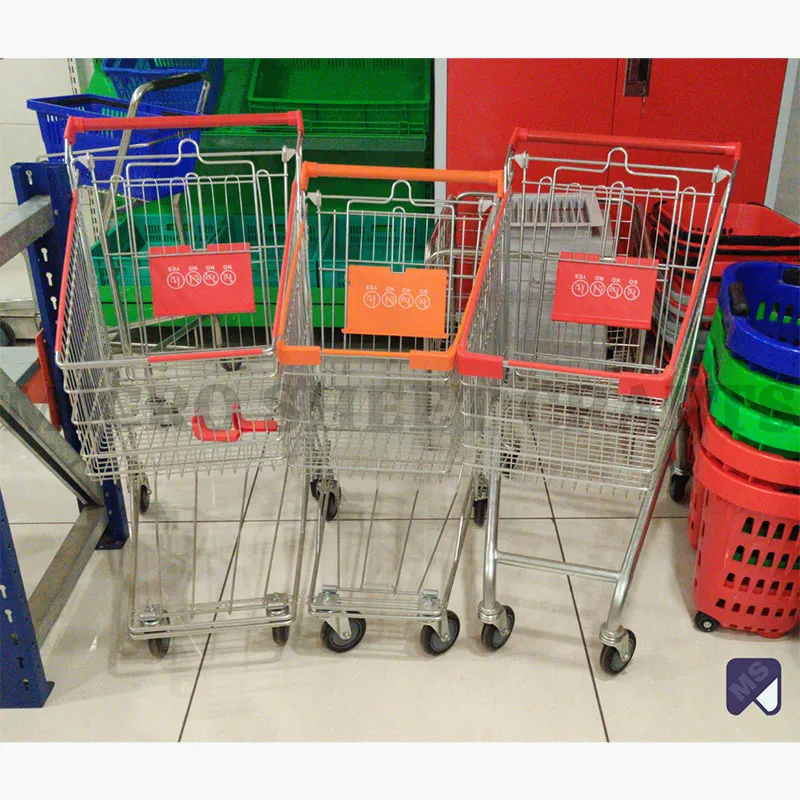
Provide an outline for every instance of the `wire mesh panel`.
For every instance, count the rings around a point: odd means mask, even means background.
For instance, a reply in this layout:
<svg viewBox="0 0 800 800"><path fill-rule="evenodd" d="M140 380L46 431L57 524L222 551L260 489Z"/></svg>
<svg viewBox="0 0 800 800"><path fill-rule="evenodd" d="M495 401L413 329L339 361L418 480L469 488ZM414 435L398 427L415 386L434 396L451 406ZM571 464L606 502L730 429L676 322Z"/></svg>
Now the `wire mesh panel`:
<svg viewBox="0 0 800 800"><path fill-rule="evenodd" d="M696 334L694 297L679 310L669 303L669 287L686 285L688 298L702 264L682 259L669 239L656 254L650 222L664 206L679 208L701 240L700 246L708 258L712 245L712 212L718 212L721 181L729 174L717 168L687 168L634 160L623 147L610 147L600 158L587 158L574 148L562 159L511 150L506 171L515 188L505 216L500 246L488 263L463 348L466 461L485 475L500 468L507 478L545 477L634 490L646 490L658 461L659 440L677 421L671 414L680 405L670 393L681 394L687 377L675 353L676 331L684 326L683 343L693 343Z"/></svg>
<svg viewBox="0 0 800 800"><path fill-rule="evenodd" d="M284 410L290 433L290 464L317 470L416 474L444 474L452 467L461 443L460 383L453 369L460 324L471 293L476 268L492 247L497 233L499 194L476 193L445 200L422 200L411 197L409 183L397 179L383 196L324 195L307 187L301 193L288 244L285 316L279 354L283 372ZM477 173L482 182L498 183L498 173ZM380 169L364 168L366 178L382 176ZM308 163L309 171L337 169Z"/></svg>
<svg viewBox="0 0 800 800"><path fill-rule="evenodd" d="M90 473L100 479L149 471L167 473L272 462L285 458L272 334L276 311L290 175L299 146L298 135L287 130L287 140L295 147L269 152L206 154L192 139L181 140L167 177L159 177L156 160L142 153L124 153L124 169L103 180L94 163L117 156L104 151L89 158L93 181L81 191L95 218L104 220L102 233L93 244L78 218L78 193L73 206L60 320L57 354L73 404L73 415ZM197 118L196 124L224 123L225 117ZM161 199L144 204L138 199L151 193Z"/></svg>

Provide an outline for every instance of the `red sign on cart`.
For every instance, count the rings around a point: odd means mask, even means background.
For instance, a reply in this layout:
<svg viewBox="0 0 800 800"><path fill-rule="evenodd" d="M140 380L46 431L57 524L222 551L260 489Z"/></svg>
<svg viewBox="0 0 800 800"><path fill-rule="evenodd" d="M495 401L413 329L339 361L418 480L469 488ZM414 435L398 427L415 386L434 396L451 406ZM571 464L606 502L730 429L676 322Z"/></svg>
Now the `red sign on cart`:
<svg viewBox="0 0 800 800"><path fill-rule="evenodd" d="M600 324L648 330L651 326L654 298L658 275L658 260L627 257L620 263L601 262L598 254L577 254L562 252L559 257L552 313L552 320L588 324Z"/></svg>
<svg viewBox="0 0 800 800"><path fill-rule="evenodd" d="M255 311L250 248L250 243L209 245L205 251L194 251L187 245L156 247L149 248L149 256L154 317L239 313L250 313Z"/></svg>

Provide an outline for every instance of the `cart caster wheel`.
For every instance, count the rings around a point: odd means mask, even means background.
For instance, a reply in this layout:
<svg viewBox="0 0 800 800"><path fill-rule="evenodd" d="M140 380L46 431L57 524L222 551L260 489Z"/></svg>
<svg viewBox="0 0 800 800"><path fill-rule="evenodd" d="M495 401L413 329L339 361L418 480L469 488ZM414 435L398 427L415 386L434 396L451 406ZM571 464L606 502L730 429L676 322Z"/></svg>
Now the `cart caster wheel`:
<svg viewBox="0 0 800 800"><path fill-rule="evenodd" d="M280 647L285 646L288 641L290 629L290 626L286 625L284 626L272 627L272 636L274 643Z"/></svg>
<svg viewBox="0 0 800 800"><path fill-rule="evenodd" d="M506 614L508 626L508 632L504 635L494 624L484 624L481 635L481 641L486 650L495 651L503 647L510 637L513 631L515 622L515 614L510 606L505 605L504 608Z"/></svg>
<svg viewBox="0 0 800 800"><path fill-rule="evenodd" d="M488 502L488 498L483 498L475 501L474 500L473 507L474 520L477 526L483 526L485 522Z"/></svg>
<svg viewBox="0 0 800 800"><path fill-rule="evenodd" d="M677 503L681 503L685 497L686 489L690 476L689 474L679 474L673 473L670 478L669 487L669 492L671 499Z"/></svg>
<svg viewBox="0 0 800 800"><path fill-rule="evenodd" d="M694 624L697 629L703 632L708 633L713 632L719 628L720 624L717 620L702 612L698 611L694 618Z"/></svg>
<svg viewBox="0 0 800 800"><path fill-rule="evenodd" d="M510 477L510 473L516 468L519 457L520 449L520 441L514 440L509 449L505 450L501 455L501 469L504 477Z"/></svg>
<svg viewBox="0 0 800 800"><path fill-rule="evenodd" d="M335 484L333 489L328 491L325 495L320 495L319 501L322 507L323 506L327 497L326 520L331 521L337 516L340 505L341 497L341 490L337 483Z"/></svg>
<svg viewBox="0 0 800 800"><path fill-rule="evenodd" d="M438 656L449 650L455 644L460 632L460 621L457 615L453 611L447 610L447 617L449 628L450 638L447 642L443 642L438 633L433 626L426 625L421 629L420 636L421 646L426 653L433 656Z"/></svg>
<svg viewBox="0 0 800 800"><path fill-rule="evenodd" d="M144 514L149 510L151 499L151 492L148 484L145 482L140 485L139 498L139 507L140 513ZM153 642L157 640L149 640Z"/></svg>
<svg viewBox="0 0 800 800"><path fill-rule="evenodd" d="M152 656L157 659L161 659L168 653L170 646L170 638L159 638L149 639L148 642L149 649Z"/></svg>
<svg viewBox="0 0 800 800"><path fill-rule="evenodd" d="M321 631L321 639L324 646L329 650L336 653L341 653L346 652L356 647L363 638L366 630L366 620L362 618L354 617L349 618L351 630L351 635L349 639L345 639L339 636L333 627L326 622L323 625Z"/></svg>
<svg viewBox="0 0 800 800"><path fill-rule="evenodd" d="M618 650L614 647L604 645L601 652L600 661L600 667L606 674L615 675L623 671L628 665L632 661L636 646L636 638L633 632L629 630L627 631L630 641L630 645L631 649L629 658L625 661L623 661Z"/></svg>
<svg viewBox="0 0 800 800"><path fill-rule="evenodd" d="M243 361L240 359L233 359L235 360L223 361L222 366L224 370L228 372L232 372L239 371L243 365Z"/></svg>
<svg viewBox="0 0 800 800"><path fill-rule="evenodd" d="M13 329L4 321L0 320L0 347L13 347L16 343L16 335Z"/></svg>

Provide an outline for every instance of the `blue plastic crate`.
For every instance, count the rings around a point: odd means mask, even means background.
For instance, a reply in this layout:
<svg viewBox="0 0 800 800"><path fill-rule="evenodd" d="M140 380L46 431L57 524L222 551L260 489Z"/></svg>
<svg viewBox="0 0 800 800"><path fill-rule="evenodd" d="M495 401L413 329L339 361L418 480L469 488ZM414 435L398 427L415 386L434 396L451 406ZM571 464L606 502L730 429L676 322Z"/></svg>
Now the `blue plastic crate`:
<svg viewBox="0 0 800 800"><path fill-rule="evenodd" d="M753 368L782 380L800 385L800 266L791 264L761 261L748 261L729 265L723 274L719 295L719 305L722 311L728 348Z"/></svg>
<svg viewBox="0 0 800 800"><path fill-rule="evenodd" d="M70 95L28 100L27 107L37 113L40 130L46 151L52 162L63 161L65 127L70 116L88 118L127 117L128 102L91 95ZM176 155L180 137L166 136L164 130L141 130L132 132L130 144L131 152L150 155ZM135 179L156 178L160 180L181 177L194 170L195 157L184 157L176 164L152 166L138 165L135 171ZM122 138L122 131L93 131L79 134L73 147L74 151L93 150L118 147ZM158 187L150 185L145 188L134 188L131 192L132 196L146 200L153 200L170 193L170 186ZM96 181L108 182L113 173L114 158L104 158L96 161L95 169ZM138 116L191 115L178 111L142 103L138 107ZM79 171L81 184L90 184L90 172L81 165ZM199 142L199 130L185 132L185 137ZM112 149L107 155L115 155Z"/></svg>
<svg viewBox="0 0 800 800"><path fill-rule="evenodd" d="M223 72L223 59L165 58L105 58L102 64L103 71L109 79L120 97L129 99L138 86L149 81L165 78L188 72L205 72L209 74L210 88L204 111L209 114L214 113L222 84ZM201 81L181 86L147 93L145 96L148 104L191 112L196 111L202 85Z"/></svg>

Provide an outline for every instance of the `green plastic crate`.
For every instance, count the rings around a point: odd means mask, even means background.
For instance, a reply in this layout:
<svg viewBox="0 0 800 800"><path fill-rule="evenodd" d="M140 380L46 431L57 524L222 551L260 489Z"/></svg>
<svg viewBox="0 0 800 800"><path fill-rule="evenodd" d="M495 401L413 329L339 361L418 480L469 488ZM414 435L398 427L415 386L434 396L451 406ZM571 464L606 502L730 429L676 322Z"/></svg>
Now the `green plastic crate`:
<svg viewBox="0 0 800 800"><path fill-rule="evenodd" d="M730 393L739 397L746 405L762 409L768 414L772 412L796 424L800 424L800 386L779 380L760 372L750 369L747 363L735 357L725 344L725 331L720 309L716 311L709 332L709 338L717 371L718 382Z"/></svg>
<svg viewBox="0 0 800 800"><path fill-rule="evenodd" d="M427 59L366 59L316 58L312 59L259 59L254 63L247 98L250 111L260 113L274 113L298 108L302 110L306 136L345 139L373 138L418 139L424 144L429 133L431 121L431 61Z"/></svg>
<svg viewBox="0 0 800 800"><path fill-rule="evenodd" d="M800 459L800 426L788 419L760 406L750 405L721 385L719 381L713 339L709 337L703 359L703 366L706 373L710 414L719 425L729 431L734 439L744 442L760 450L776 453L790 459Z"/></svg>

